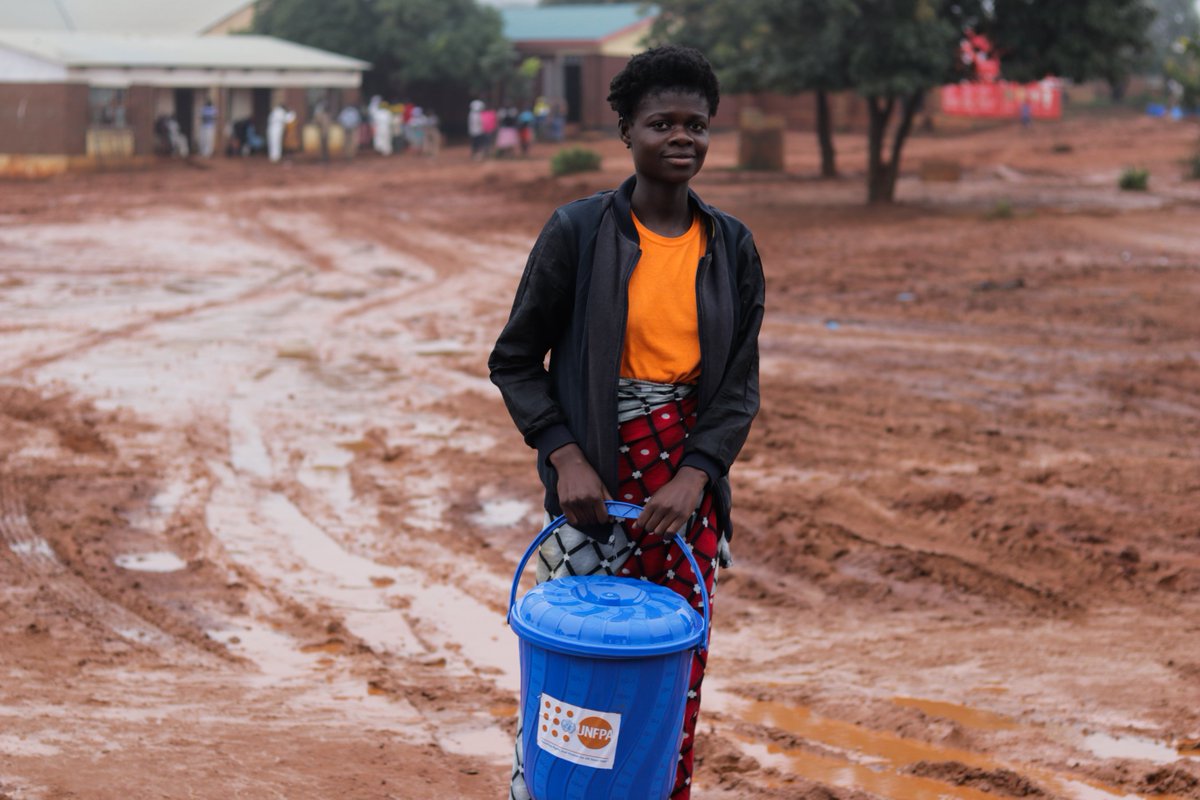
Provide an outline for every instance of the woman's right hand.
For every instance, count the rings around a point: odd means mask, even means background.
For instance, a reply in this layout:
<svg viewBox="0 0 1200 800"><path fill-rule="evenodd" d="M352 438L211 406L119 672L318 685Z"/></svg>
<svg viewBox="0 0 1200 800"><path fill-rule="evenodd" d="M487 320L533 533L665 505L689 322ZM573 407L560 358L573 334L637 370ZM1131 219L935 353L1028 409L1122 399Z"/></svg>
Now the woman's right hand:
<svg viewBox="0 0 1200 800"><path fill-rule="evenodd" d="M559 503L568 522L574 527L605 524L610 520L605 502L610 496L596 471L588 461L580 447L573 442L552 452L548 458L558 474L557 489Z"/></svg>

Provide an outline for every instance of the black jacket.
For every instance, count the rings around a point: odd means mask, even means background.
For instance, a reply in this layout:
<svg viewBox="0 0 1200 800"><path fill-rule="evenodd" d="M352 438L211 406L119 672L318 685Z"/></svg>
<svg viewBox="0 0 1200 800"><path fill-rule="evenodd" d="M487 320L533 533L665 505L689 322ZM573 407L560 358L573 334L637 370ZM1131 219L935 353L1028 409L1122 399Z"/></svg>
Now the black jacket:
<svg viewBox="0 0 1200 800"><path fill-rule="evenodd" d="M545 509L554 516L561 513L556 491L557 475L547 456L561 446L576 441L613 496L617 490L618 432L616 402L627 310L627 285L641 253L630 205L635 175L617 188L559 207L542 230L530 254L508 320L489 358L490 373L526 443L538 450L538 471L546 490ZM729 537L730 494L727 473L745 441L759 405L758 337L764 310L764 279L760 260L749 229L738 220L703 203L693 191L689 199L707 220L707 249L697 269L696 287L701 355L697 422L687 438L681 463L704 470L715 488L720 528Z"/></svg>

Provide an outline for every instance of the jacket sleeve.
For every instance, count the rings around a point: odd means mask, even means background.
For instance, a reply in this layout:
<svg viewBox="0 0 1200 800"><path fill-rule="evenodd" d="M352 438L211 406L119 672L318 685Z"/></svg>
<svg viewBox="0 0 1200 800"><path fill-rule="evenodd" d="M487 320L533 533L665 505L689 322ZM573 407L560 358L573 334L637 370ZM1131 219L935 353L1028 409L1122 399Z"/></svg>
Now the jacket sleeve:
<svg viewBox="0 0 1200 800"><path fill-rule="evenodd" d="M500 390L509 413L527 444L538 449L544 459L555 449L575 440L565 424L565 417L553 394L550 376L545 365L546 355L560 338L569 322L573 303L577 257L568 217L559 209L547 222L531 251L518 287L509 317L489 357L490 379Z"/></svg>
<svg viewBox="0 0 1200 800"><path fill-rule="evenodd" d="M681 464L703 469L714 483L727 474L748 436L751 424L759 409L759 362L758 339L764 313L765 281L760 257L750 232L746 229L737 249L737 276L738 306L737 327L727 365L713 399L690 433Z"/></svg>

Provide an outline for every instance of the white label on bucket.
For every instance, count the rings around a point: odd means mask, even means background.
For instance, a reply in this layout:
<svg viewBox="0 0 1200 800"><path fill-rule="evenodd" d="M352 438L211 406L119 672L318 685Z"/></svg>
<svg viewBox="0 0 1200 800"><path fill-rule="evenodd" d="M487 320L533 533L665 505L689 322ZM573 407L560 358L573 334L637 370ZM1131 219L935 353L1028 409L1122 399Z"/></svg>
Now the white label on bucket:
<svg viewBox="0 0 1200 800"><path fill-rule="evenodd" d="M601 769L613 769L619 733L621 714L598 711L565 703L547 694L541 693L538 718L537 744L543 750L555 756L576 764Z"/></svg>

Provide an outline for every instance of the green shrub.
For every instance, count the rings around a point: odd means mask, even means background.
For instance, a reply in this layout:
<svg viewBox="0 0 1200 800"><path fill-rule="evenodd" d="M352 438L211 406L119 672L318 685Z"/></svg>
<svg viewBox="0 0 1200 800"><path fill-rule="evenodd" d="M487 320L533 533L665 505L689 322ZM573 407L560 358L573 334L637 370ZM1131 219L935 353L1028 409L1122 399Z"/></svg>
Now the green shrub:
<svg viewBox="0 0 1200 800"><path fill-rule="evenodd" d="M1150 174L1148 169L1142 168L1128 168L1121 174L1118 185L1120 189L1124 190L1139 191L1147 191Z"/></svg>
<svg viewBox="0 0 1200 800"><path fill-rule="evenodd" d="M1005 198L998 200L986 214L986 219L1011 219L1014 215L1014 210L1011 201Z"/></svg>
<svg viewBox="0 0 1200 800"><path fill-rule="evenodd" d="M600 169L601 155L595 151L580 147L568 147L557 152L551 159L551 170L553 175L559 176L589 171L596 171Z"/></svg>

